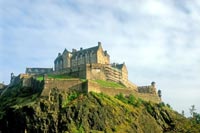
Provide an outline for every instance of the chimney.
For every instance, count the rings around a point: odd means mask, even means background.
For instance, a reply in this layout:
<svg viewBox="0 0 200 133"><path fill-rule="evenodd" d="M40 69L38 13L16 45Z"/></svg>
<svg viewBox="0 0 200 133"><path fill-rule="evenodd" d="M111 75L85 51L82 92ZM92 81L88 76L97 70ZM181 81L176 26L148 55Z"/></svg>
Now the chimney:
<svg viewBox="0 0 200 133"><path fill-rule="evenodd" d="M77 50L76 49L72 49L72 53L77 52Z"/></svg>
<svg viewBox="0 0 200 133"><path fill-rule="evenodd" d="M98 42L98 46L101 46L101 42Z"/></svg>
<svg viewBox="0 0 200 133"><path fill-rule="evenodd" d="M104 51L104 54L107 55L107 51Z"/></svg>
<svg viewBox="0 0 200 133"><path fill-rule="evenodd" d="M58 56L61 56L61 53L58 53Z"/></svg>

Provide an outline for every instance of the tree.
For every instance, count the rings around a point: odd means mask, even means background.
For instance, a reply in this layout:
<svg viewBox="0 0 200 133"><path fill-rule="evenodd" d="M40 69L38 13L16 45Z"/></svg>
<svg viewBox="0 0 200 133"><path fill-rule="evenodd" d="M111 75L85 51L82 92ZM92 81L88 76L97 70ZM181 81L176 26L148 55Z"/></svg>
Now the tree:
<svg viewBox="0 0 200 133"><path fill-rule="evenodd" d="M161 99L162 93L161 95L161 90L158 90L158 95Z"/></svg>
<svg viewBox="0 0 200 133"><path fill-rule="evenodd" d="M183 109L181 114L184 116L185 116L185 113Z"/></svg>
<svg viewBox="0 0 200 133"><path fill-rule="evenodd" d="M191 105L191 106L190 110L189 108L191 116L194 117L194 115L196 108L195 110L195 105Z"/></svg>

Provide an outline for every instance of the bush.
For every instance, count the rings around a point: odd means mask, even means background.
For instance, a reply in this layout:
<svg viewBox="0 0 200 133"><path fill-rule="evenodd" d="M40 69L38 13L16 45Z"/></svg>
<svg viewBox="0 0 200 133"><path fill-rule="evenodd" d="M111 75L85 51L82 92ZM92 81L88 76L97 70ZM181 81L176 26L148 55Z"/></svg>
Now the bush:
<svg viewBox="0 0 200 133"><path fill-rule="evenodd" d="M162 107L161 108L165 106L165 104L166 103L162 102L158 104L158 107Z"/></svg>
<svg viewBox="0 0 200 133"><path fill-rule="evenodd" d="M121 101L125 103L128 103L128 100L124 97L125 96L121 93L118 94L114 97Z"/></svg>
<svg viewBox="0 0 200 133"><path fill-rule="evenodd" d="M132 94L129 96L128 103L134 105L136 101L136 99Z"/></svg>
<svg viewBox="0 0 200 133"><path fill-rule="evenodd" d="M148 112L151 114L154 112L153 109L153 105L152 107L151 103L146 103L145 106Z"/></svg>
<svg viewBox="0 0 200 133"><path fill-rule="evenodd" d="M170 105L168 104L166 104L167 107L171 109L172 109Z"/></svg>
<svg viewBox="0 0 200 133"><path fill-rule="evenodd" d="M67 104L72 101L76 99L79 95L77 92L73 92L68 95L66 100L64 101L62 106L65 107L66 107Z"/></svg>
<svg viewBox="0 0 200 133"><path fill-rule="evenodd" d="M139 107L143 102L144 101L140 98L138 98L137 102L135 104L136 107Z"/></svg>
<svg viewBox="0 0 200 133"><path fill-rule="evenodd" d="M73 92L68 96L68 100L71 101L77 98L78 96L79 95L75 92Z"/></svg>

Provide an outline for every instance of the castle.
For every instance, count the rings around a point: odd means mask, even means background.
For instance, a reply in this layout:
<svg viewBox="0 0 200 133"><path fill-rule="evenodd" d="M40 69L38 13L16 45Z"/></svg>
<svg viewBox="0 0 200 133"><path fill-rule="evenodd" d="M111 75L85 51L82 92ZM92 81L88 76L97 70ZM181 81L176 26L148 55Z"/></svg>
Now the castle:
<svg viewBox="0 0 200 133"><path fill-rule="evenodd" d="M125 63L120 64L116 63L110 63L110 57L106 50L105 52L102 47L101 42L100 43L99 41L97 46L86 49L80 48L80 50L73 49L72 52L69 51L65 49L62 54L58 52L58 55L54 62L54 66L55 70L56 73L60 73L67 74L71 76L86 79L104 80L117 82L123 84L128 87L131 87L131 83L128 80L128 72ZM132 84L132 88L136 86Z"/></svg>
<svg viewBox="0 0 200 133"><path fill-rule="evenodd" d="M160 102L161 99L158 96L156 91L155 82L152 82L152 84L147 86L138 86L134 84L128 80L128 71L126 67L125 63L117 64L119 63L110 63L110 56L107 51L103 50L101 42L98 42L97 46L85 49L81 48L79 50L73 49L71 52L66 49L62 53L58 53L58 55L54 61L54 70L51 68L26 68L26 74L20 74L19 76L15 76L11 73L11 81L10 85L18 83L23 79L22 82L23 86L27 86L37 88L38 84L35 78L39 75L43 75L43 79L44 83L42 84L43 88L41 95L46 96L50 95L51 89L57 88L63 91L69 91L70 89L77 90L81 92L88 92L92 91L100 93L101 92L105 93L109 95L115 95L121 93L128 95L133 94L145 100L148 100L156 102ZM103 87L94 82L98 80L114 82L120 84L124 86L123 88ZM65 79L61 80L49 78L48 77L49 74L54 75L66 75L73 78L69 80ZM88 82L83 83L80 79L84 79Z"/></svg>

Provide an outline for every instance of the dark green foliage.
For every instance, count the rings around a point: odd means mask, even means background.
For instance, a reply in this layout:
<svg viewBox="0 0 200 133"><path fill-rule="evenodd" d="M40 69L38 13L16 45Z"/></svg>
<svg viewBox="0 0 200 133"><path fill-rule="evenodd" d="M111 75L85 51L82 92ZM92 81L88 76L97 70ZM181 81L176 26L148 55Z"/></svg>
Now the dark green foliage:
<svg viewBox="0 0 200 133"><path fill-rule="evenodd" d="M158 90L158 95L161 99L162 93L161 95L161 90Z"/></svg>
<svg viewBox="0 0 200 133"><path fill-rule="evenodd" d="M153 107L150 102L145 102L145 104L144 104L147 110L150 114L153 114L154 110Z"/></svg>
<svg viewBox="0 0 200 133"><path fill-rule="evenodd" d="M126 98L125 97L122 93L120 93L114 97L121 101L125 103L128 103L128 99Z"/></svg>
<svg viewBox="0 0 200 133"><path fill-rule="evenodd" d="M63 103L62 107L66 107L67 104L77 98L80 94L76 92L73 92L69 93L66 99Z"/></svg>
<svg viewBox="0 0 200 133"><path fill-rule="evenodd" d="M77 98L78 97L78 93L77 92L74 92L70 93L70 95L68 97L69 102Z"/></svg>
<svg viewBox="0 0 200 133"><path fill-rule="evenodd" d="M129 96L128 103L134 105L136 101L136 99L132 94Z"/></svg>
<svg viewBox="0 0 200 133"><path fill-rule="evenodd" d="M171 107L167 102L166 106L171 109L173 109Z"/></svg>
<svg viewBox="0 0 200 133"><path fill-rule="evenodd" d="M124 103L134 105L132 106L138 107L142 104L143 100L139 98L138 99L133 96L135 95L132 95L132 94L126 97L121 93L120 93L114 97L116 98Z"/></svg>
<svg viewBox="0 0 200 133"><path fill-rule="evenodd" d="M196 110L195 105L192 105L190 109L189 109L191 114L191 118L190 118L194 124L199 124L200 124L200 114L194 111ZM199 125L199 126L200 126L200 125Z"/></svg>
<svg viewBox="0 0 200 133"><path fill-rule="evenodd" d="M162 108L163 107L165 107L165 103L163 102L159 103L158 106Z"/></svg>
<svg viewBox="0 0 200 133"><path fill-rule="evenodd" d="M193 115L195 116L195 120L197 124L200 124L200 114L196 113Z"/></svg>

